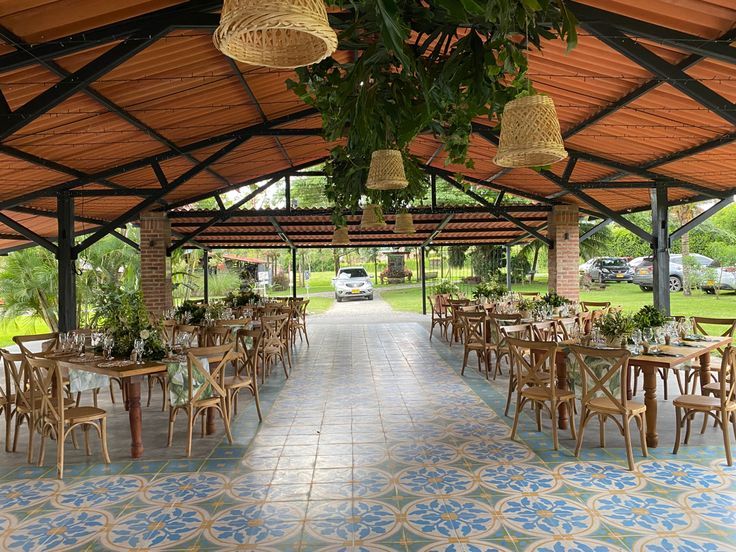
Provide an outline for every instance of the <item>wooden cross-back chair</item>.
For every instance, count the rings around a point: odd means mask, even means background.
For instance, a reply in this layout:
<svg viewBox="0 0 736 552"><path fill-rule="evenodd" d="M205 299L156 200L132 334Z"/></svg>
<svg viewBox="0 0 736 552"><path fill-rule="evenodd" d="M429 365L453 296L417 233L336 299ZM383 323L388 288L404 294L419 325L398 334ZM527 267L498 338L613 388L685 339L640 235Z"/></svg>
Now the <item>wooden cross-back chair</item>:
<svg viewBox="0 0 736 552"><path fill-rule="evenodd" d="M673 454L677 453L680 443L682 425L686 423L686 432L683 444L688 444L691 432L691 423L695 414L704 412L706 421L710 415L722 431L727 466L733 466L730 438L731 425L736 436L736 348L729 346L723 352L718 377L719 381L710 386L714 396L706 395L686 394L673 399L676 415L676 436Z"/></svg>
<svg viewBox="0 0 736 552"><path fill-rule="evenodd" d="M433 331L435 326L439 325L441 333L441 336L448 340L448 328L451 322L451 316L447 313L447 309L441 302L441 296L438 295L433 298L430 294L427 298L430 304L431 314L430 340L431 342Z"/></svg>
<svg viewBox="0 0 736 552"><path fill-rule="evenodd" d="M584 312L591 312L597 310L601 310L606 311L611 307L611 302L605 301L598 302L594 301L581 301L580 303L581 307Z"/></svg>
<svg viewBox="0 0 736 552"><path fill-rule="evenodd" d="M169 324L168 327L164 326L164 332L170 331L171 338L170 343L171 346L179 346L180 336L184 337L183 347L186 349L195 346L199 341L200 327L196 325L174 323L173 325ZM162 403L161 412L165 411L168 401L168 377L165 372L148 374L148 393L146 406L150 408L153 388L157 385L162 389Z"/></svg>
<svg viewBox="0 0 736 552"><path fill-rule="evenodd" d="M537 430L541 432L541 409L546 409L550 415L554 450L558 450L559 446L557 427L557 416L559 404L567 404L570 412L574 410L575 395L572 391L557 389L556 365L557 343L551 342L530 341L511 337L507 337L508 343L517 377L517 400L511 438L515 438L521 411L524 405L528 403L534 403L536 418ZM572 438L576 438L574 419L570 418L570 427Z"/></svg>
<svg viewBox="0 0 736 552"><path fill-rule="evenodd" d="M263 331L261 355L264 363L264 370L270 372L271 367L277 360L281 361L286 378L288 378L291 364L286 326L288 323L289 314L281 314L273 316L265 316L261 317L261 327ZM287 367L287 360L290 365Z"/></svg>
<svg viewBox="0 0 736 552"><path fill-rule="evenodd" d="M207 410L212 407L219 413L223 421L229 443L233 442L230 426L230 421L228 407L228 395L224 385L225 375L225 370L228 364L237 362L238 356L235 350L235 341L220 346L191 348L187 350L187 393L183 404L170 404L169 415L168 446L172 446L173 438L173 430L176 417L180 410L184 410L187 415L187 438L186 453L188 458L191 454L193 429L197 416L202 416L202 436L204 436L204 426ZM195 378L203 383L195 388Z"/></svg>
<svg viewBox="0 0 736 552"><path fill-rule="evenodd" d="M293 343L298 334L300 341L306 341L308 347L309 345L309 341L307 331L307 308L310 301L309 299L301 299L294 302L295 309L292 321L293 329Z"/></svg>
<svg viewBox="0 0 736 552"><path fill-rule="evenodd" d="M540 322L535 322L531 324L532 338L536 341L555 342L559 341L558 330L560 329L556 321L542 321Z"/></svg>
<svg viewBox="0 0 736 552"><path fill-rule="evenodd" d="M33 427L29 420L32 410L30 406L29 384L27 372L22 368L24 357L21 353L11 353L4 349L0 349L3 362L4 378L4 385L2 410L5 418L5 433L6 437L5 446L6 452L16 451L19 428L23 420L29 421L29 428ZM15 428L13 440L11 448L11 428L14 420Z"/></svg>
<svg viewBox="0 0 736 552"><path fill-rule="evenodd" d="M44 465L46 439L55 439L57 448L56 461L58 478L63 479L64 463L64 449L66 438L77 428L81 428L84 435L85 449L87 456L91 455L89 440L89 429L94 428L100 438L104 462L109 465L110 461L107 445L106 411L93 406L67 406L62 375L62 371L75 368L63 362L37 357L29 356L26 360L30 369L32 388L39 391L40 404L37 413L36 425L41 436L38 465Z"/></svg>
<svg viewBox="0 0 736 552"><path fill-rule="evenodd" d="M232 327L229 325L217 324L204 329L204 341L203 345L206 347L210 347L223 345L234 340L234 335Z"/></svg>
<svg viewBox="0 0 736 552"><path fill-rule="evenodd" d="M488 322L488 332L489 330L488 340L495 357L493 380L499 374L503 375L501 368L501 361L504 356L510 359L504 335L501 331L500 326L518 324L521 319L521 315L517 313L512 314L488 313L486 315Z"/></svg>
<svg viewBox="0 0 736 552"><path fill-rule="evenodd" d="M563 341L574 341L581 337L584 333L581 324L581 319L578 317L567 317L565 318L561 318L557 320L558 334Z"/></svg>
<svg viewBox="0 0 736 552"><path fill-rule="evenodd" d="M509 373L507 395L504 414L507 417L509 411L513 394L517 388L517 377L514 367L514 360L509 350L507 338L512 337L520 339L531 340L532 336L531 331L531 326L527 323L521 325L521 314L514 314L512 315L488 315L490 319L491 341L498 341L495 347L496 357L496 369L494 372L494 380L496 373L501 373L500 365L502 357L506 356L509 367Z"/></svg>
<svg viewBox="0 0 736 552"><path fill-rule="evenodd" d="M242 329L237 331L236 342L236 352L238 356L238 361L236 365L236 371L234 375L225 377L224 383L228 399L228 410L231 416L237 415L238 405L238 395L241 389L248 389L253 396L259 421L262 421L262 416L258 388L258 370L260 358L259 353L262 343L261 339L263 333L261 329Z"/></svg>
<svg viewBox="0 0 736 552"><path fill-rule="evenodd" d="M451 336L449 341L450 347L453 342L459 342L462 337L462 327L461 322L458 316L461 307L467 306L471 303L470 299L464 298L457 299L447 299L447 310L450 316L450 324L452 328Z"/></svg>
<svg viewBox="0 0 736 552"><path fill-rule="evenodd" d="M605 423L609 418L616 424L624 437L628 466L630 470L634 470L634 461L630 431L630 423L632 419L638 424L642 453L646 457L648 453L646 442L646 407L643 403L627 400L629 351L625 349L599 349L574 345L570 347L581 375L582 393L582 404L578 438L575 455L578 456L581 448L585 428L593 416L598 416L600 447L605 448Z"/></svg>
<svg viewBox="0 0 736 552"><path fill-rule="evenodd" d="M462 376L467 365L468 358L471 352L475 352L477 356L478 370L481 371L481 365L485 366L485 375L487 380L489 378L490 366L490 355L492 350L488 341L486 328L487 320L486 316L483 312L473 311L459 311L458 318L463 327L463 339L464 350L463 363L461 371Z"/></svg>

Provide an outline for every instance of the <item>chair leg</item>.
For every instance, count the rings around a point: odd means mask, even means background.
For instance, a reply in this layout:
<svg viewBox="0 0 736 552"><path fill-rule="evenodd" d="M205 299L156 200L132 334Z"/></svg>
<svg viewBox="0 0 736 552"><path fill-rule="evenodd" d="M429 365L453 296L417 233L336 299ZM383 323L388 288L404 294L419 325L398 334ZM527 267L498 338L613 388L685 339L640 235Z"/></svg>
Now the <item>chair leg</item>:
<svg viewBox="0 0 736 552"><path fill-rule="evenodd" d="M35 430L35 420L33 414L33 412L29 412L28 416L28 420L29 434L28 440L27 459L28 463L32 463L33 451L33 442Z"/></svg>
<svg viewBox="0 0 736 552"><path fill-rule="evenodd" d="M661 374L662 374L663 386L663 397L666 402L668 399L668 381L669 371L667 368L663 368Z"/></svg>
<svg viewBox="0 0 736 552"><path fill-rule="evenodd" d="M682 409L676 406L675 408L676 420L676 424L675 441L673 449L673 454L677 454L680 444L681 438L682 416Z"/></svg>
<svg viewBox="0 0 736 552"><path fill-rule="evenodd" d="M625 416L623 418L623 428L627 459L629 470L633 471L635 468L630 431L630 419Z"/></svg>
<svg viewBox="0 0 736 552"><path fill-rule="evenodd" d="M91 456L91 451L89 441L89 425L87 424L82 425L83 437L84 435L85 452L87 456Z"/></svg>
<svg viewBox="0 0 736 552"><path fill-rule="evenodd" d="M600 414L598 415L599 423L599 443L601 448L605 448L605 425L606 417Z"/></svg>
<svg viewBox="0 0 736 552"><path fill-rule="evenodd" d="M466 367L469 354L469 351L466 347L464 351L463 364L461 370L461 376L464 375L464 371Z"/></svg>
<svg viewBox="0 0 736 552"><path fill-rule="evenodd" d="M10 453L11 441L11 436L12 418L10 408L11 404L7 404L5 410L5 451Z"/></svg>
<svg viewBox="0 0 736 552"><path fill-rule="evenodd" d="M259 420L261 423L263 419L262 415L260 402L258 390L256 385L254 385L253 388L253 392L257 413ZM736 428L736 422L735 420L734 424L735 430Z"/></svg>
<svg viewBox="0 0 736 552"><path fill-rule="evenodd" d="M556 452L559 448L559 441L557 424L555 418L555 414L557 411L557 402L551 402L550 414L551 418L551 424L553 440L553 448ZM537 411L540 412L541 408Z"/></svg>
<svg viewBox="0 0 736 552"><path fill-rule="evenodd" d="M642 451L642 455L645 457L648 457L648 449L646 441L646 421L645 416L642 414L635 418L639 429L640 439L640 443Z"/></svg>
<svg viewBox="0 0 736 552"><path fill-rule="evenodd" d="M109 388L110 398L113 405L116 404L113 385L113 381L111 378L109 381Z"/></svg>
<svg viewBox="0 0 736 552"><path fill-rule="evenodd" d="M14 426L14 433L12 446L11 448L12 452L16 452L17 448L17 443L19 431L20 427L22 423L23 416L16 414L16 418Z"/></svg>
<svg viewBox="0 0 736 552"><path fill-rule="evenodd" d="M585 428L589 420L593 414L588 412L584 404L581 409L581 417L580 426L577 433L577 439L575 451L575 456L578 457L581 449L584 433Z"/></svg>
<svg viewBox="0 0 736 552"><path fill-rule="evenodd" d="M160 380L161 382L162 392L163 396L162 403L162 407L161 411L163 412L166 410L168 394L168 382L166 378L165 377Z"/></svg>
<svg viewBox="0 0 736 552"><path fill-rule="evenodd" d="M728 419L725 417L729 414L725 411L720 412L721 419L721 423L723 436L726 460L728 467L733 465L731 449L730 442L730 429L728 426Z"/></svg>
<svg viewBox="0 0 736 552"><path fill-rule="evenodd" d="M688 444L691 433L691 425L692 419L694 415L694 412L685 410L684 414L684 418L686 423L686 431L684 440L684 444ZM705 414L707 420L707 413L706 415Z"/></svg>
<svg viewBox="0 0 736 552"><path fill-rule="evenodd" d="M517 394L517 399L515 412L511 435L511 440L515 440L516 432L518 427L519 415L524 401L523 401L520 393Z"/></svg>
<svg viewBox="0 0 736 552"><path fill-rule="evenodd" d="M174 425L177 409L170 407L169 413L168 434L167 447L171 447L173 440L173 431Z"/></svg>
<svg viewBox="0 0 736 552"><path fill-rule="evenodd" d="M535 413L536 423L538 432L541 432L542 429L541 424L541 407L539 403L534 403Z"/></svg>
<svg viewBox="0 0 736 552"><path fill-rule="evenodd" d="M149 374L148 381L148 393L147 402L146 406L150 408L153 383L153 379Z"/></svg>
<svg viewBox="0 0 736 552"><path fill-rule="evenodd" d="M63 427L59 427L56 432L57 442L57 479L63 479L64 463L64 450L65 436Z"/></svg>
<svg viewBox="0 0 736 552"><path fill-rule="evenodd" d="M577 435L574 417L573 413L575 409L575 398L568 401L568 408L571 436L573 440L576 440ZM556 409L552 416L552 422L554 426L556 423L556 413Z"/></svg>
<svg viewBox="0 0 736 552"><path fill-rule="evenodd" d="M504 412L504 416L508 417L508 414L512 398L513 393L515 389L515 379L512 371L510 374L509 379L507 398Z"/></svg>
<svg viewBox="0 0 736 552"><path fill-rule="evenodd" d="M107 442L107 430L106 417L103 417L100 421L100 437L102 450L103 454L103 458L106 464L110 464L111 462L109 455L108 447Z"/></svg>
<svg viewBox="0 0 736 552"><path fill-rule="evenodd" d="M195 422L193 412L191 406L187 408L187 435L186 454L187 458L191 457L192 442L193 434L193 426Z"/></svg>
<svg viewBox="0 0 736 552"><path fill-rule="evenodd" d="M685 375L685 383L683 388L683 384L681 376L681 375L679 370L674 370L674 372L679 391L681 395L687 394L687 378L688 376L686 371Z"/></svg>
<svg viewBox="0 0 736 552"><path fill-rule="evenodd" d="M222 399L221 402L221 412L220 410L222 416L226 434L229 444L233 444L233 439L230 427L230 417L227 411L224 399Z"/></svg>
<svg viewBox="0 0 736 552"><path fill-rule="evenodd" d="M40 444L39 451L38 466L43 466L45 459L46 432L42 430L40 437Z"/></svg>

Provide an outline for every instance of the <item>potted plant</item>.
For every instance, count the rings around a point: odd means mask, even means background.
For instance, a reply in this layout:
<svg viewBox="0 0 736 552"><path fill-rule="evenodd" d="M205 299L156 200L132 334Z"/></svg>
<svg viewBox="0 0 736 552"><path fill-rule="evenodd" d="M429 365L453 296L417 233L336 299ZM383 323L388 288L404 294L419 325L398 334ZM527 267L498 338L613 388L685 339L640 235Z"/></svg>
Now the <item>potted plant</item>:
<svg viewBox="0 0 736 552"><path fill-rule="evenodd" d="M596 326L602 335L606 340L606 344L610 347L619 348L624 347L636 328L634 317L617 310L605 314L596 322Z"/></svg>
<svg viewBox="0 0 736 552"><path fill-rule="evenodd" d="M436 295L455 294L459 292L459 287L448 280L444 279L437 283L433 288L433 293Z"/></svg>
<svg viewBox="0 0 736 552"><path fill-rule="evenodd" d="M496 300L502 296L506 292L506 288L496 280L492 280L487 282L482 282L477 285L473 293L473 297L477 300L487 299L491 301Z"/></svg>
<svg viewBox="0 0 736 552"><path fill-rule="evenodd" d="M531 299L527 299L522 297L517 304L518 310L520 314L522 319L529 319L535 306L535 302Z"/></svg>
<svg viewBox="0 0 736 552"><path fill-rule="evenodd" d="M542 301L550 307L551 307L555 315L559 315L563 307L572 303L569 299L554 292L550 292L542 297Z"/></svg>
<svg viewBox="0 0 736 552"><path fill-rule="evenodd" d="M666 324L667 318L664 314L652 305L646 305L639 310L633 317L635 322L636 328L643 331L649 329L662 327Z"/></svg>

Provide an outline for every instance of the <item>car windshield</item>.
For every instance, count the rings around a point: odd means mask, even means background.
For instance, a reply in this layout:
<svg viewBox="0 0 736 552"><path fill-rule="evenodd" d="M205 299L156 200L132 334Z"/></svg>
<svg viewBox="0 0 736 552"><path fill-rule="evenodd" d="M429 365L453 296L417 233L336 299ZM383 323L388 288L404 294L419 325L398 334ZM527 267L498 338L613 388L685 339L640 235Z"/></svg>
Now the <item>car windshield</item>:
<svg viewBox="0 0 736 552"><path fill-rule="evenodd" d="M340 274L340 278L364 278L368 277L367 273L366 273L365 269L361 268L350 268L346 269L343 269Z"/></svg>
<svg viewBox="0 0 736 552"><path fill-rule="evenodd" d="M625 268L628 266L625 260L621 259L602 259L599 265L603 268Z"/></svg>

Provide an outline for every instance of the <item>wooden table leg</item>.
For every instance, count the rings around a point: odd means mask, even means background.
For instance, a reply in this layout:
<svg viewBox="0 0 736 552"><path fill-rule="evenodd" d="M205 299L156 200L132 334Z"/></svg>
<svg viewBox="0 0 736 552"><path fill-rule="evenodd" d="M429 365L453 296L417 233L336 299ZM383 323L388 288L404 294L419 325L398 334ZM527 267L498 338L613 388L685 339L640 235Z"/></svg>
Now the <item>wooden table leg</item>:
<svg viewBox="0 0 736 552"><path fill-rule="evenodd" d="M131 435L131 458L141 458L144 451L142 440L142 429L141 398L141 377L133 377L125 379L127 387L127 403Z"/></svg>
<svg viewBox="0 0 736 552"><path fill-rule="evenodd" d="M568 390L567 375L567 355L563 352L557 352L555 361L557 374L557 386L559 390ZM558 407L558 428L563 430L568 428L568 409L566 403L561 403Z"/></svg>
<svg viewBox="0 0 736 552"><path fill-rule="evenodd" d="M215 419L217 411L214 407L208 407L206 415L206 434L209 435L216 433L215 423Z"/></svg>
<svg viewBox="0 0 736 552"><path fill-rule="evenodd" d="M701 394L704 394L702 390L704 386L710 383L711 379L710 367L711 359L711 353L707 352L699 357L700 367L700 376Z"/></svg>
<svg viewBox="0 0 736 552"><path fill-rule="evenodd" d="M657 420L657 399L656 395L657 377L657 368L648 366L642 368L643 376L643 382L646 410L645 416L646 416L647 431L646 436L647 446L655 449L658 445Z"/></svg>

